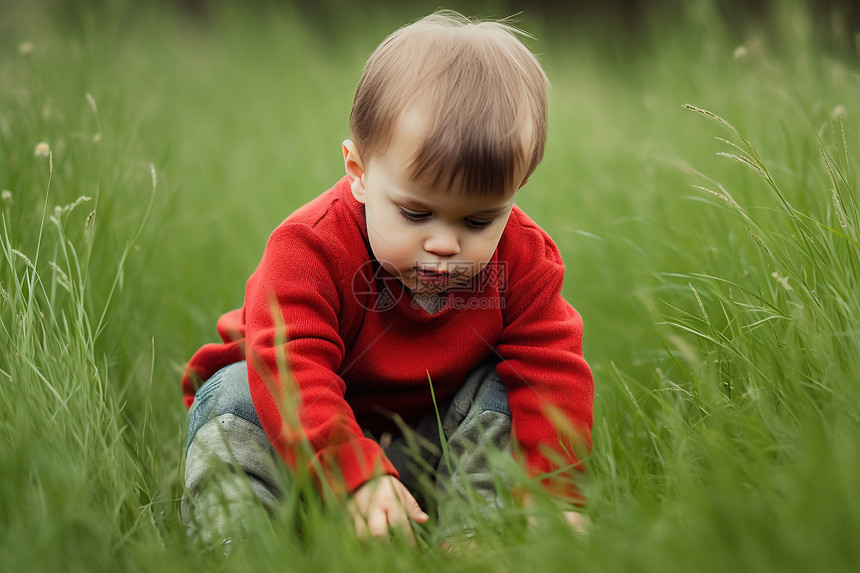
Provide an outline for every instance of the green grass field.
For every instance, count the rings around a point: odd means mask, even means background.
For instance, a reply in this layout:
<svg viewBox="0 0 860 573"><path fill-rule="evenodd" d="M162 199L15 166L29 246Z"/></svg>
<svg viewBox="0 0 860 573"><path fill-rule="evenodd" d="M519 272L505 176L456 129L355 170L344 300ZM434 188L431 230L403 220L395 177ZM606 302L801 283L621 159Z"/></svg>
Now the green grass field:
<svg viewBox="0 0 860 573"><path fill-rule="evenodd" d="M585 318L585 354L595 372L594 450L587 460L590 534L575 536L543 504L534 509L538 525L526 528L524 509L509 508L502 526L479 528L478 548L450 558L436 547L432 522L417 549L402 542L363 544L351 535L341 513L312 498L289 497L282 515L252 518L253 533L227 557L189 542L178 516L186 413L178 390L182 367L199 345L216 340L216 317L241 304L244 285L276 223L341 177L340 142L348 136L348 112L364 60L384 35L436 6L312 13L263 3L253 10L225 5L194 15L167 6L133 7L128 3L4 4L0 32L0 483L0 566L3 570L220 571L282 570L345 571L850 571L858 569L860 520L860 340L860 41L833 19L811 17L798 2L782 2L761 22L726 22L711 2L699 1L654 13L633 37L607 23L521 16L552 82L549 140L545 159L517 202L554 237L567 263L565 295ZM449 5L471 15L506 16L500 7Z"/></svg>

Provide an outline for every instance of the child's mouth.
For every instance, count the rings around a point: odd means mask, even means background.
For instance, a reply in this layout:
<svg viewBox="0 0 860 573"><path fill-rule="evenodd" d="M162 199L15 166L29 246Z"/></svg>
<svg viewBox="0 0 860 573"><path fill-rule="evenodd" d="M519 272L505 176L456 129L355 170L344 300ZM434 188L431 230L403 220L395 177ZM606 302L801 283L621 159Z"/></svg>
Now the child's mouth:
<svg viewBox="0 0 860 573"><path fill-rule="evenodd" d="M441 286L448 285L456 275L452 273L443 271L439 272L428 269L415 267L416 277L423 283L436 286Z"/></svg>

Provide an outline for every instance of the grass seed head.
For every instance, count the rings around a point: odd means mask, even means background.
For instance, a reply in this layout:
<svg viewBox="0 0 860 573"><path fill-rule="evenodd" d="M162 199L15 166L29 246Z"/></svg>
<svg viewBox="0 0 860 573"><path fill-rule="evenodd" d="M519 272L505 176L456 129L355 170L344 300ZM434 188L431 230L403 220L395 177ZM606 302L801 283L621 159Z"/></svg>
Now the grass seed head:
<svg viewBox="0 0 860 573"><path fill-rule="evenodd" d="M688 282L688 285L691 289L695 296L696 300L704 318L706 323L710 324L710 320L707 312L700 296L698 292L692 283Z"/></svg>
<svg viewBox="0 0 860 573"><path fill-rule="evenodd" d="M750 229L747 226L746 230L747 234L757 242L758 244L763 246L762 240Z"/></svg>
<svg viewBox="0 0 860 573"><path fill-rule="evenodd" d="M3 189L1 194L0 195L1 198L2 196L2 201L8 205L11 205L13 199L11 191Z"/></svg>
<svg viewBox="0 0 860 573"><path fill-rule="evenodd" d="M831 189L832 200L837 218L838 219L843 230L852 234L847 216L841 202L837 189Z"/></svg>
<svg viewBox="0 0 860 573"><path fill-rule="evenodd" d="M94 210L89 213L85 222L84 233L84 239L86 244L92 244L93 240L94 230L94 224L96 215L96 211Z"/></svg>
<svg viewBox="0 0 860 573"><path fill-rule="evenodd" d="M11 253L23 260L26 265L34 270L35 270L35 266L27 256L22 252L16 249L11 249Z"/></svg>
<svg viewBox="0 0 860 573"><path fill-rule="evenodd" d="M24 41L19 44L18 50L20 55L28 55L32 54L35 50L35 46L33 42L29 41Z"/></svg>
<svg viewBox="0 0 860 573"><path fill-rule="evenodd" d="M85 95L85 96L92 110L95 114L98 114L97 106L94 97L88 91Z"/></svg>
<svg viewBox="0 0 860 573"><path fill-rule="evenodd" d="M776 272L771 272L771 276L779 282L787 292L792 292L793 290L788 281L788 277L783 277Z"/></svg>

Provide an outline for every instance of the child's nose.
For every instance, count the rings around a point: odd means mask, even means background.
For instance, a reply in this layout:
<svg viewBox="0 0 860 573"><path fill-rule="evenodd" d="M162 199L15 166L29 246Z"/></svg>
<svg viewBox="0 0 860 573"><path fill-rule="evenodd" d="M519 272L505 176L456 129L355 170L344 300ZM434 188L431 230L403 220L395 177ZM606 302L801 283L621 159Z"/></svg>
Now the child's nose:
<svg viewBox="0 0 860 573"><path fill-rule="evenodd" d="M425 241L424 247L426 251L441 256L450 256L458 254L460 251L459 240L457 234L451 230L447 229L440 229L430 235Z"/></svg>

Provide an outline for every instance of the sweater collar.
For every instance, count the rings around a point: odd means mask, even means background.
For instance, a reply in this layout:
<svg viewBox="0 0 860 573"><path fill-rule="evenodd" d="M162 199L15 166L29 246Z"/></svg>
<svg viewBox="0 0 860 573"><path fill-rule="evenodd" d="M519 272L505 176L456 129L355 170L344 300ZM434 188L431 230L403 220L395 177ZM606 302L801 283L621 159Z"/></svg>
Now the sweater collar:
<svg viewBox="0 0 860 573"><path fill-rule="evenodd" d="M370 254L369 244L367 239L368 235L365 214L365 209L364 205L355 199L352 193L348 177L345 176L335 184L335 191L340 199L342 200L353 217L358 226Z"/></svg>

